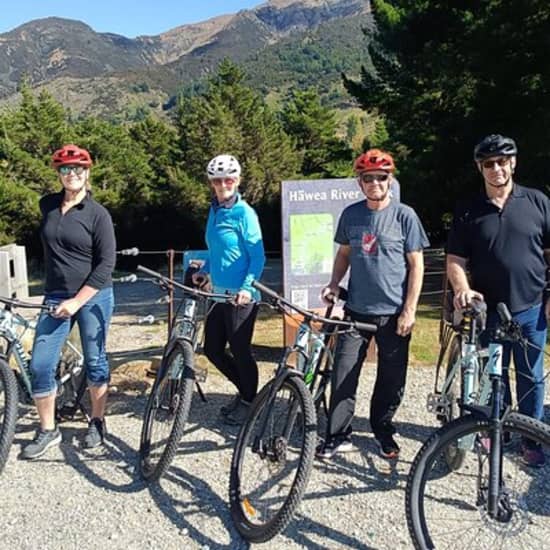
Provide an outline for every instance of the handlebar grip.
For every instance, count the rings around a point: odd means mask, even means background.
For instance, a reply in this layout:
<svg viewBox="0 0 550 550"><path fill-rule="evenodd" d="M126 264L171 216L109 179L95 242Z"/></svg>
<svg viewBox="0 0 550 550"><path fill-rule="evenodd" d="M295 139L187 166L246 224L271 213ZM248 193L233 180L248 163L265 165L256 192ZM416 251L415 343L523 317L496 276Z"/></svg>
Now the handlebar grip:
<svg viewBox="0 0 550 550"><path fill-rule="evenodd" d="M339 286L339 288L338 293L339 291L338 298L340 300L346 302L348 301L348 291L346 288Z"/></svg>
<svg viewBox="0 0 550 550"><path fill-rule="evenodd" d="M512 317L510 312L506 304L501 302L497 304L496 309L498 314L500 318L503 322L508 322L512 321Z"/></svg>
<svg viewBox="0 0 550 550"><path fill-rule="evenodd" d="M377 332L377 326L373 324L355 321L354 325L357 330L362 331L373 333Z"/></svg>

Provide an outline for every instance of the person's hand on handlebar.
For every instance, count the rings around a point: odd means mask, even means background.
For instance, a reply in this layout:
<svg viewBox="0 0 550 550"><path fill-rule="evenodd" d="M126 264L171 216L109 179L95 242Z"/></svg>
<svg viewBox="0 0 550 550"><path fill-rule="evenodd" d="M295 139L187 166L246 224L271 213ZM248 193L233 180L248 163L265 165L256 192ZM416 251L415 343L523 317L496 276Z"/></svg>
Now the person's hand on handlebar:
<svg viewBox="0 0 550 550"><path fill-rule="evenodd" d="M321 294L321 298L324 304L328 306L333 305L337 301L339 294L339 285L333 285L329 284L322 289Z"/></svg>
<svg viewBox="0 0 550 550"><path fill-rule="evenodd" d="M82 305L79 300L75 298L71 298L63 301L57 306L55 310L52 314L53 317L67 319L72 317L79 310Z"/></svg>
<svg viewBox="0 0 550 550"><path fill-rule="evenodd" d="M464 289L456 292L453 300L453 304L456 309L460 309L464 308L468 306L475 300L482 302L485 300L482 294L474 290L470 289Z"/></svg>
<svg viewBox="0 0 550 550"><path fill-rule="evenodd" d="M250 303L252 299L252 296L250 292L242 289L235 296L235 304L238 305L245 305Z"/></svg>
<svg viewBox="0 0 550 550"><path fill-rule="evenodd" d="M201 290L208 292L212 292L212 287L209 275L204 272L200 271L192 274L192 280L193 284L197 286Z"/></svg>

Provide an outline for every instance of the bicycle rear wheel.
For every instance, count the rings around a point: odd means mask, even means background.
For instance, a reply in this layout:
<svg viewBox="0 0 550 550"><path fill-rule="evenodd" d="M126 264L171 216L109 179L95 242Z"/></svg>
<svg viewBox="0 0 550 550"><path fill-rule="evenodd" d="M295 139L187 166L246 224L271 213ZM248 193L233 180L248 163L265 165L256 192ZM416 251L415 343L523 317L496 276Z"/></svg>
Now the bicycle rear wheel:
<svg viewBox="0 0 550 550"><path fill-rule="evenodd" d="M470 415L461 418L436 431L423 446L415 458L409 474L406 492L406 512L409 531L416 548L422 549L443 548L464 549L509 548L543 548L550 538L550 468L548 464L538 468L524 466L518 447L522 438L528 438L540 444L546 455L550 452L550 427L533 419L517 413L511 413L504 422L503 428L510 433L517 447L503 450L501 475L502 485L497 517L490 517L487 507L490 444L488 438L491 427L490 421L477 419ZM447 447L460 445L467 446L461 470L450 470L444 457Z"/></svg>
<svg viewBox="0 0 550 550"><path fill-rule="evenodd" d="M439 417L440 422L444 425L459 417L461 413L459 405L459 400L462 394L462 373L460 367L453 372L453 367L460 360L462 355L461 348L461 338L457 334L450 342L445 380L450 382L446 394L448 405L445 415ZM464 460L465 452L458 447L448 446L445 451L445 456L448 466L452 471L460 468ZM452 379L449 380L452 374Z"/></svg>
<svg viewBox="0 0 550 550"><path fill-rule="evenodd" d="M140 448L140 472L143 478L149 480L157 480L166 471L173 459L184 431L185 426L189 413L194 383L193 356L193 349L189 342L178 342L161 364L146 407L142 429Z"/></svg>
<svg viewBox="0 0 550 550"><path fill-rule="evenodd" d="M230 479L230 504L232 517L238 530L245 539L252 542L266 542L287 527L303 495L312 468L316 442L316 421L312 398L302 379L295 375L287 378L272 400L269 399L273 381L266 385L253 402L249 416L239 434L233 455ZM264 410L267 415L266 427L262 434Z"/></svg>
<svg viewBox="0 0 550 550"><path fill-rule="evenodd" d="M17 382L14 374L5 359L0 358L0 473L2 472L8 457L15 431L18 409L18 391Z"/></svg>

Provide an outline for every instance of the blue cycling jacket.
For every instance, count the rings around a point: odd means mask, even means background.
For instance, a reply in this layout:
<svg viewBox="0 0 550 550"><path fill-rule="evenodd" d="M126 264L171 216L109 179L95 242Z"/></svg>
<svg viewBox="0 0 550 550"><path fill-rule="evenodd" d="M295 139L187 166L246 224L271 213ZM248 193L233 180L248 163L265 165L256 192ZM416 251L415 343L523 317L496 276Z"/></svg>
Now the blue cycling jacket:
<svg viewBox="0 0 550 550"><path fill-rule="evenodd" d="M261 230L257 215L251 206L237 194L236 200L220 205L215 198L209 212L206 230L206 243L208 248L209 256L202 270L210 275L214 292L219 293L235 293L241 290L248 290L256 300L260 294L251 285L253 280L260 279L265 263L265 256Z"/></svg>

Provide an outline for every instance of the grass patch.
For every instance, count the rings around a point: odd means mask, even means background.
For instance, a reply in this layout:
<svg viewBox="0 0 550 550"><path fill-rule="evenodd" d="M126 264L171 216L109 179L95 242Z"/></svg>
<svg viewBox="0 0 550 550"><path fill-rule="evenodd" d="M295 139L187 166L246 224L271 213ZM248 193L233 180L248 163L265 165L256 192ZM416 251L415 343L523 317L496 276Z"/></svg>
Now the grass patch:
<svg viewBox="0 0 550 550"><path fill-rule="evenodd" d="M426 305L420 305L411 343L410 354L410 363L414 365L435 365L439 351L439 317L440 306ZM276 312L261 308L256 322L253 342L256 349L274 348L279 353L284 344L282 316Z"/></svg>
<svg viewBox="0 0 550 550"><path fill-rule="evenodd" d="M413 332L410 349L410 364L435 365L439 351L440 307L420 304L418 309L416 323Z"/></svg>

